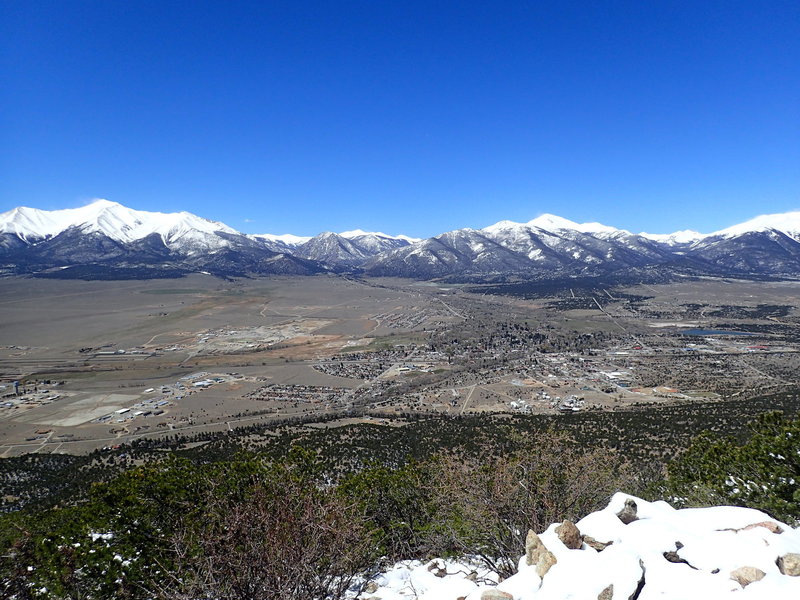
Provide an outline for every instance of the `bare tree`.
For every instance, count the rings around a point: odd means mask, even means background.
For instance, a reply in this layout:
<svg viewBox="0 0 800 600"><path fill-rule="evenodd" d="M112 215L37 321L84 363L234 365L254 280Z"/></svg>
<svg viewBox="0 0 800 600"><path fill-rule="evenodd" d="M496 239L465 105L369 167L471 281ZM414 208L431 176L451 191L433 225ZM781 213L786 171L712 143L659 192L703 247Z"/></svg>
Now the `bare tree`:
<svg viewBox="0 0 800 600"><path fill-rule="evenodd" d="M436 501L445 517L441 519L442 532L457 551L478 554L487 565L503 576L511 576L516 570L517 559L523 552L528 528L540 532L552 523L568 519L575 519L604 505L611 494L624 485L626 469L612 450L586 450L561 433L551 431L539 437L525 436L519 438L516 451L506 456L486 456L474 458L452 453L440 459L438 473L434 480Z"/></svg>
<svg viewBox="0 0 800 600"><path fill-rule="evenodd" d="M354 582L356 574L365 570L370 563L369 537L363 526L364 518L354 507L333 494L327 494L311 484L289 476L283 476L278 480L259 484L244 498L233 500L213 491L204 500L203 522L194 522L181 527L173 538L175 557L169 576L152 585L160 597L173 599L256 600L294 600L339 599Z"/></svg>

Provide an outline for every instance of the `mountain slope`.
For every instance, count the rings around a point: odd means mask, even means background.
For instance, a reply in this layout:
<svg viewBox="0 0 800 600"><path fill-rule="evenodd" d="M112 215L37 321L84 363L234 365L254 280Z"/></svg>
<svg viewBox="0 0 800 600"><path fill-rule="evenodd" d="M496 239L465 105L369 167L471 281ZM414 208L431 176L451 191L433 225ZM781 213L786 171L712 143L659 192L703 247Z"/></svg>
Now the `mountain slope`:
<svg viewBox="0 0 800 600"><path fill-rule="evenodd" d="M758 216L744 223L708 234L687 230L669 234L634 233L595 222L579 223L547 213L525 223L502 221L481 229L457 229L423 240L357 229L340 233L325 232L313 237L264 234L247 236L220 222L211 221L187 212L165 213L138 211L103 199L81 208L50 211L21 207L0 214L0 274L89 272L112 276L114 272L170 274L202 270L222 275L275 274L308 274L329 271L355 271L378 276L398 276L428 279L442 277L516 275L522 277L555 277L645 272L654 269L667 272L718 275L800 275L800 212Z"/></svg>
<svg viewBox="0 0 800 600"><path fill-rule="evenodd" d="M221 223L207 220L190 213L158 213L133 210L113 202L99 200L83 208L54 211L44 211L22 207L0 214L0 273L35 273L57 269L56 274L68 278L72 272L108 277L115 269L142 274L176 273L202 270L222 275L271 274L307 274L325 271L325 266L287 253L273 251L262 241L250 238Z"/></svg>

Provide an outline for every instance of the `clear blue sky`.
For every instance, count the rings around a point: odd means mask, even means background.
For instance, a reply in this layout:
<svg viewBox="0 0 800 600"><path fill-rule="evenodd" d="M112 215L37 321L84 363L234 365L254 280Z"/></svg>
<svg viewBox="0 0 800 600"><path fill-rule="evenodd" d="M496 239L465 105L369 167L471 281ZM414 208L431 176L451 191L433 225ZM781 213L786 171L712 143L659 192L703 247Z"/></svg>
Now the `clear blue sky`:
<svg viewBox="0 0 800 600"><path fill-rule="evenodd" d="M790 0L525 2L347 1L312 2L0 0L0 212L21 204L46 209L74 207L101 196L141 210L190 211L247 232L311 234L357 228L425 236L464 226L482 227L502 219L526 221L548 211L577 221L596 220L635 231L665 232L688 227L712 231L763 213L800 209L800 2Z"/></svg>

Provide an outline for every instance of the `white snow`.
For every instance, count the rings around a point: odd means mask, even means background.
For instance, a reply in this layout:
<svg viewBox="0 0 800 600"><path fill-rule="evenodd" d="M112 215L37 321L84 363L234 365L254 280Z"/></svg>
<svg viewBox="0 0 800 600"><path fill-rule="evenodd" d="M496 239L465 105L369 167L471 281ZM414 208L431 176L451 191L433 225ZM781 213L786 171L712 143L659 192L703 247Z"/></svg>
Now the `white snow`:
<svg viewBox="0 0 800 600"><path fill-rule="evenodd" d="M254 234L252 237L283 243L288 246L296 246L304 243L312 239L310 236L299 236L291 234L282 234L278 235L274 234Z"/></svg>
<svg viewBox="0 0 800 600"><path fill-rule="evenodd" d="M742 223L710 233L705 234L692 230L684 230L668 234L661 234L639 233L640 236L659 242L671 245L697 242L706 238L717 237L733 237L752 232L762 232L773 230L783 233L800 242L800 210L782 213L760 215Z"/></svg>
<svg viewBox="0 0 800 600"><path fill-rule="evenodd" d="M348 239L363 237L378 237L397 240L403 240L411 243L419 241L422 238L416 238L404 235L391 235L380 232L369 232L358 229L338 233L341 236Z"/></svg>
<svg viewBox="0 0 800 600"><path fill-rule="evenodd" d="M85 233L101 233L119 242L129 242L141 239L153 234L159 235L167 246L179 244L187 245L202 244L224 245L223 240L214 235L218 232L237 234L235 230L220 222L210 221L187 212L165 213L132 210L118 203L100 199L80 208L49 211L22 207L0 214L0 232L11 233L29 241L55 236L73 227L78 228Z"/></svg>
<svg viewBox="0 0 800 600"><path fill-rule="evenodd" d="M618 492L605 509L590 514L576 523L580 532L602 542L614 542L600 552L584 544L581 549L568 549L558 538L553 523L539 538L556 557L557 563L540 579L522 556L517 574L498 584L496 576L476 568L474 561L437 560L426 563L407 561L399 563L375 579L376 589L356 596L361 599L394 600L428 599L443 600L479 600L484 591L493 587L512 595L515 600L594 600L608 585L613 584L613 598L628 598L635 592L644 571L644 584L638 600L710 600L732 598L759 600L792 600L800 598L800 578L781 574L776 564L777 558L791 552L800 554L800 530L778 522L758 510L727 506L677 510L662 501L652 503ZM763 579L743 587L731 578L731 572L743 566L755 567L766 574ZM616 516L629 497L636 502L638 520L626 525ZM664 552L675 552L690 564L670 562L664 557ZM780 527L783 531L777 534L762 525L766 522ZM438 569L446 564L446 576Z"/></svg>
<svg viewBox="0 0 800 600"><path fill-rule="evenodd" d="M779 231L796 239L800 240L800 211L761 215L747 221L716 232L710 235L721 236L735 236L750 232L765 231L772 229Z"/></svg>
<svg viewBox="0 0 800 600"><path fill-rule="evenodd" d="M692 230L687 229L668 234L652 234L643 232L638 235L647 239L670 245L685 244L694 242L704 238L708 235Z"/></svg>
<svg viewBox="0 0 800 600"><path fill-rule="evenodd" d="M619 229L601 224L596 222L578 223L569 220L552 214L546 213L526 223L528 226L541 228L549 231L568 230L578 231L582 233L614 233L620 231Z"/></svg>
<svg viewBox="0 0 800 600"><path fill-rule="evenodd" d="M579 223L551 214L544 214L526 223L520 223L508 220L500 221L481 230L491 235L520 233L529 232L533 228L549 232L572 231L594 234L600 233L607 234L622 231L618 229L595 222L587 223Z"/></svg>

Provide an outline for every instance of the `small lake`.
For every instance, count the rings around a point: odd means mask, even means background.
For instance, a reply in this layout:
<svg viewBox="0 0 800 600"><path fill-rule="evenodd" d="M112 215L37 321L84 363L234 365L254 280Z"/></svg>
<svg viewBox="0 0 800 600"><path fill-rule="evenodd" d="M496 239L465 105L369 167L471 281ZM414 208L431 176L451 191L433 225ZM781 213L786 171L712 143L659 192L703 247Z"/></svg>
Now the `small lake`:
<svg viewBox="0 0 800 600"><path fill-rule="evenodd" d="M711 329L690 329L688 330L682 330L680 333L684 335L699 336L727 335L738 336L751 336L756 334L747 332Z"/></svg>

